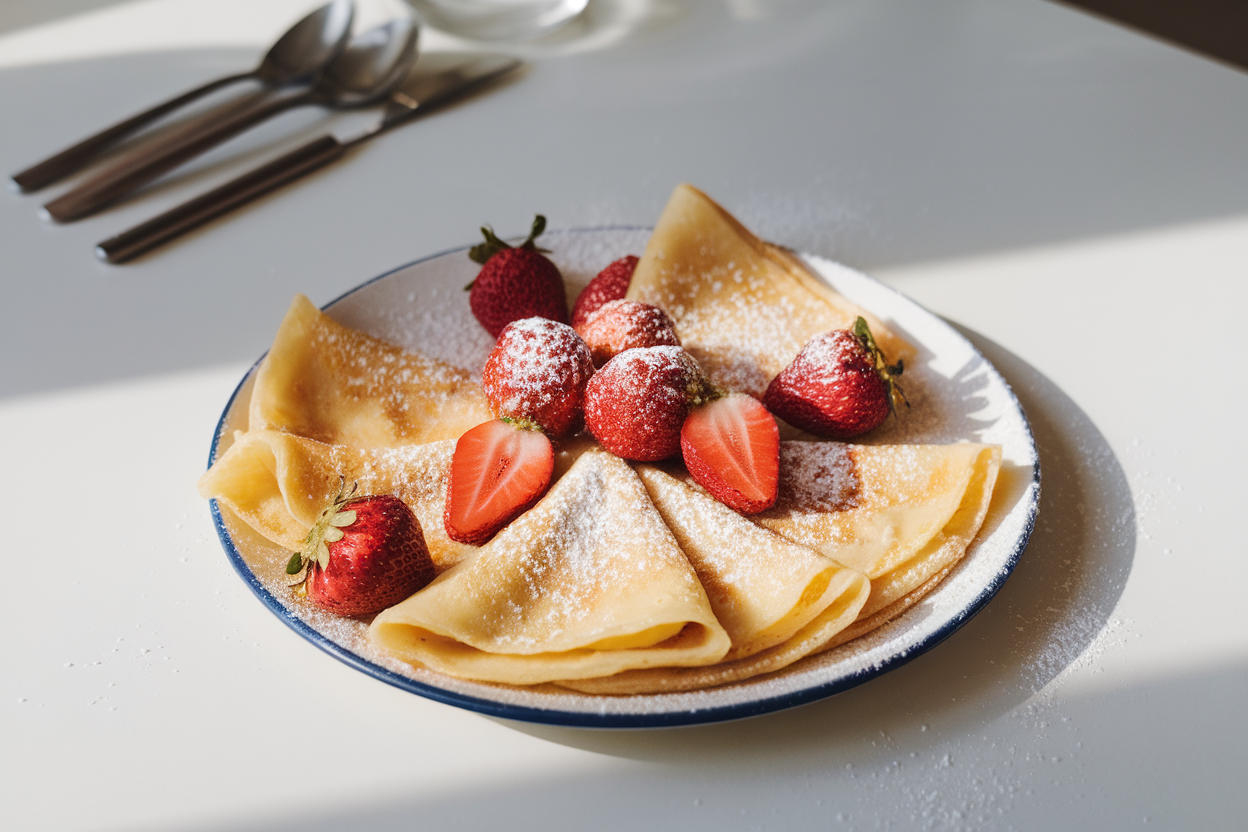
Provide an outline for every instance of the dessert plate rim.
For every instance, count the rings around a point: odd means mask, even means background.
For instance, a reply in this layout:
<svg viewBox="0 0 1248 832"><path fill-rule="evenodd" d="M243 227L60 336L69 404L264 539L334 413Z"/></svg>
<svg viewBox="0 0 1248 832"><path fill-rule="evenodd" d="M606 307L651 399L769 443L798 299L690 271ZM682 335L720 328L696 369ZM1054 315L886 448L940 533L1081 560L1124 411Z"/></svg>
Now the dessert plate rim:
<svg viewBox="0 0 1248 832"><path fill-rule="evenodd" d="M994 373L1021 421L1025 441L1030 445L1032 465L1029 481L1014 511L1023 511L1021 523L999 568L960 609L921 639L869 665L775 694L765 692L707 706L671 709L647 707L649 703L672 695L660 694L625 697L598 696L604 706L595 710L555 708L521 704L490 696L491 685L475 685L485 690L476 694L453 689L461 681L448 678L449 686L420 681L379 663L334 640L290 608L263 583L250 566L228 526L216 499L209 501L212 521L231 566L257 598L280 620L313 645L342 662L381 681L419 696L493 717L540 724L593 728L654 728L728 721L784 710L835 695L898 668L942 642L979 612L997 593L1019 561L1034 529L1038 510L1040 471L1033 435L1017 397L987 359L956 328L896 290L858 272L848 270L925 316L960 341ZM375 284L397 274L467 250L467 245L441 251L386 271L346 291L322 307L325 311ZM262 354L234 388L218 421L209 452L208 467L216 460L233 408L264 359ZM547 231L544 240L577 235L649 232L647 226L611 226ZM803 254L812 265L832 262ZM751 679L731 687L750 687ZM913 611L908 610L895 620L902 620ZM607 707L625 702L629 707Z"/></svg>

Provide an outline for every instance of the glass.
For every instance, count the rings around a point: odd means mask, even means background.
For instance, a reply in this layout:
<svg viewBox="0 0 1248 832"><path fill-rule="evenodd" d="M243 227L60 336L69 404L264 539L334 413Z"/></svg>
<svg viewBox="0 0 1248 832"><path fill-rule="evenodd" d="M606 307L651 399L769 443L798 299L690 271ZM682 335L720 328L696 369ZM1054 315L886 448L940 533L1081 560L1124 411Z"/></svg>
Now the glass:
<svg viewBox="0 0 1248 832"><path fill-rule="evenodd" d="M589 0L407 0L417 11L423 22L446 33L476 40L502 41L531 39L551 31L572 19L584 9Z"/></svg>

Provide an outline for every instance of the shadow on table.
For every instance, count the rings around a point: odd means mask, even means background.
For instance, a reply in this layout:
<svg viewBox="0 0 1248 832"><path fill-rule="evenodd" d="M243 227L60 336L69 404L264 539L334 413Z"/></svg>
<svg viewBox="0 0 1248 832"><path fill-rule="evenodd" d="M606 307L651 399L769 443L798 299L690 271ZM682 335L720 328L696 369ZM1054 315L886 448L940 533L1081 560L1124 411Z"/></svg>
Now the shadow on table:
<svg viewBox="0 0 1248 832"><path fill-rule="evenodd" d="M1239 829L1248 806L1248 792L1241 787L1242 768L1226 763L1239 758L1248 739L1248 722L1231 717L1241 711L1248 679L1248 666L1242 660L1203 670L1140 681L1110 691L1081 694L1061 703L1061 717L1050 728L988 736L946 737L935 748L921 749L915 735L882 738L878 722L853 723L891 706L854 704L836 716L830 708L808 707L791 713L793 720L759 719L735 727L735 744L707 728L615 736L632 744L690 748L675 765L613 761L609 768L588 759L584 769L558 778L519 772L505 783L465 784L434 796L361 799L357 806L308 811L279 821L197 826L205 832L393 832L400 830L584 830L701 830L996 829ZM941 689L914 696L916 710L950 690ZM836 745L836 735L862 734L848 749ZM919 737L943 734L934 724L946 715L932 712L933 728ZM931 672L911 678L912 685L931 681ZM948 677L966 669L965 664L945 669Z"/></svg>
<svg viewBox="0 0 1248 832"><path fill-rule="evenodd" d="M0 314L0 351L25 356L0 367L0 398L252 359L270 344L274 327L295 291L324 300L405 262L471 241L481 223L543 211L555 228L651 224L675 183L696 182L764 238L867 269L1004 251L1242 215L1248 208L1248 170L1240 139L1248 128L1248 90L1243 75L1054 4L966 0L936 5L858 0L792 2L606 0L593 4L600 27L591 34L570 29L563 50L505 93L392 134L313 177L126 268L104 266L92 254L95 244L298 142L330 124L319 110L293 112L228 143L137 196L82 222L53 226L37 216L47 195L0 194L0 245L12 274ZM132 112L206 79L252 66L255 50L194 49L7 67L0 71L0 173L11 173Z"/></svg>
<svg viewBox="0 0 1248 832"><path fill-rule="evenodd" d="M603 755L559 780L532 780L528 773L431 797L396 797L300 818L227 827L257 832L453 828L634 829L823 828L886 820L906 829L925 819L924 829L1044 817L1056 828L1114 828L1123 805L1164 826L1194 811L1212 828L1225 826L1238 809L1214 798L1238 776L1217 761L1231 759L1248 736L1244 725L1226 725L1226 715L1237 712L1248 670L1242 663L1099 691L1083 685L1067 700L1037 694L1074 663L1087 674L1114 637L1113 613L1133 564L1137 521L1125 474L1101 433L1075 403L1038 371L987 339L963 330L1012 385L1031 421L1045 474L1039 522L1017 570L985 610L944 643L901 668L837 696L792 710L733 723L651 731L598 731L501 722L530 736ZM1124 758L1121 749L1140 747L1140 732L1146 725L1150 748L1166 748L1163 762L1145 753ZM1070 785L1091 779L1099 785L1094 801L1068 801ZM1159 782L1157 765L1169 773Z"/></svg>
<svg viewBox="0 0 1248 832"><path fill-rule="evenodd" d="M745 721L660 732L601 732L514 723L515 729L552 741L614 756L689 764L702 764L747 750L762 766L803 769L835 753L836 748L882 731L907 731L934 724L954 733L972 733L1031 698L1084 653L1106 626L1125 585L1133 560L1136 536L1135 512L1126 477L1103 436L1072 400L1035 369L982 336L962 330L1009 381L1023 405L1035 435L1043 473L1041 507L1037 526L1021 562L996 598L976 618L946 642L906 666L838 696L797 709Z"/></svg>

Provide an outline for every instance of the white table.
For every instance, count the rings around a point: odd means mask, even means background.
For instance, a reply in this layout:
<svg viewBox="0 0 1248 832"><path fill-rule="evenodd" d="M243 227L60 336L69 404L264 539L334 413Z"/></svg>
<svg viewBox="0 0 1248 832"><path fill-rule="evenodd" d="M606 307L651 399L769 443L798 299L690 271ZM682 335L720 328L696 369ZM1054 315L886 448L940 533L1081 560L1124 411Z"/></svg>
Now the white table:
<svg viewBox="0 0 1248 832"><path fill-rule="evenodd" d="M105 267L90 256L92 244L324 128L313 111L273 123L119 208L63 228L36 218L40 197L1 195L5 299L0 311L0 447L6 549L0 790L8 829L208 829L1240 829L1248 806L1248 627L1243 617L1248 548L1234 528L1246 494L1241 310L1248 298L1248 76L1046 1L600 2L587 26L517 51L535 60L525 77L483 99L395 132L315 177L126 268ZM229 568L195 486L220 409L297 291L322 303L388 268L471 241L482 222L514 234L539 210L558 228L651 223L676 181L697 183L766 237L872 272L962 328L1015 386L1039 442L1044 479L1040 522L1018 570L983 612L943 644L887 675L820 703L741 722L672 730L606 732L505 723L431 702L382 684L323 655L272 617ZM116 5L0 35L0 166L11 172L111 121L212 75L251 65L265 41L313 3L290 0L152 0Z"/></svg>

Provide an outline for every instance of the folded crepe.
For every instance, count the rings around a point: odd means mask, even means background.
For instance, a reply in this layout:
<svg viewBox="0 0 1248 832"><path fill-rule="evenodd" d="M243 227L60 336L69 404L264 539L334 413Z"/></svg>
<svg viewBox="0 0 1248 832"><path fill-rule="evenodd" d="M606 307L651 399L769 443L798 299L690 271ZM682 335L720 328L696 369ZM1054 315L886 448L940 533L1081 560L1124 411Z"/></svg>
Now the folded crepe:
<svg viewBox="0 0 1248 832"><path fill-rule="evenodd" d="M671 317L683 346L696 358L718 386L761 396L772 378L785 368L812 337L827 331L850 328L858 315L864 317L889 361L912 360L915 351L880 320L849 301L812 274L796 256L758 239L721 207L690 185L679 185L671 195L633 275L626 298L661 306Z"/></svg>
<svg viewBox="0 0 1248 832"><path fill-rule="evenodd" d="M334 499L344 484L357 483L357 494L394 494L411 508L419 521L435 567L441 572L459 561L473 548L447 538L443 521L447 474L454 445L451 440L385 449L365 449L325 443L275 431L237 432L233 444L199 480L199 491L205 498L216 499L263 537L287 549L298 550L323 509Z"/></svg>
<svg viewBox="0 0 1248 832"><path fill-rule="evenodd" d="M978 444L866 446L827 442L781 442L781 483L776 506L752 517L753 521L791 540L812 547L840 563L864 573L871 581L871 594L858 617L877 626L916 602L962 558L985 518L1002 457L1000 447ZM855 627L837 641L865 632L869 628Z"/></svg>
<svg viewBox="0 0 1248 832"><path fill-rule="evenodd" d="M733 642L722 662L713 666L634 670L603 678L564 682L563 686L589 693L626 694L685 691L738 681L781 669L815 651L854 621L870 592L869 582L861 573L844 567L803 545L795 544L753 523L716 500L654 466L638 466L638 473L656 507L682 547L708 596L715 615Z"/></svg>
<svg viewBox="0 0 1248 832"><path fill-rule="evenodd" d="M732 646L729 636L717 620L701 584L634 471L624 461L594 446L582 452L537 505L419 593L376 616L369 632L374 643L404 661L463 678L519 685L605 676L637 668L705 665L720 661Z"/></svg>
<svg viewBox="0 0 1248 832"><path fill-rule="evenodd" d="M296 296L269 350L258 371L250 403L249 430L280 430L327 443L363 447L388 447L457 438L471 427L493 418L480 387L462 370L417 353L410 352L339 324L315 308L305 296Z"/></svg>

